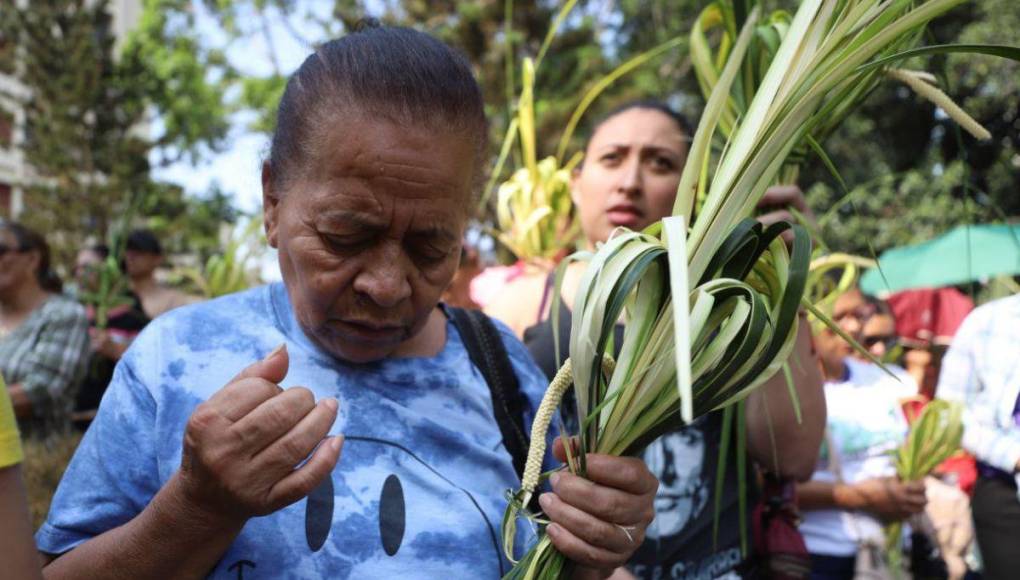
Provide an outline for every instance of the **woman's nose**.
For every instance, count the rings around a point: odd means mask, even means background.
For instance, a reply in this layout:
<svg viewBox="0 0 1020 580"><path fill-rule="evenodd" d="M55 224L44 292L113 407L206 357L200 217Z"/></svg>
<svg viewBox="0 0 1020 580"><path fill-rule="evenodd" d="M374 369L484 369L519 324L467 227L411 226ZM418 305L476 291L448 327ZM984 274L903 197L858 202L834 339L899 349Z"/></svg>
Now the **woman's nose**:
<svg viewBox="0 0 1020 580"><path fill-rule="evenodd" d="M638 159L629 159L621 168L620 180L618 186L620 191L630 196L638 195L641 193L642 185L641 167Z"/></svg>
<svg viewBox="0 0 1020 580"><path fill-rule="evenodd" d="M367 260L364 267L354 280L353 287L356 292L371 299L375 304L381 307L393 307L411 296L411 286L408 272L405 266L407 262L406 257L400 255L394 256L392 252L382 252L383 255L374 256Z"/></svg>

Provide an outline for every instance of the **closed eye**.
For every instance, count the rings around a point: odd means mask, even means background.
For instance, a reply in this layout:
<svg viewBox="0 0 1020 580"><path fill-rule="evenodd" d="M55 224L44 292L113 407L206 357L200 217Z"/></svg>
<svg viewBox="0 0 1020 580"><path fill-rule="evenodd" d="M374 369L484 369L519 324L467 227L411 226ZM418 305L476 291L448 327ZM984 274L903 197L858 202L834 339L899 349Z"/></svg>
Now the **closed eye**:
<svg viewBox="0 0 1020 580"><path fill-rule="evenodd" d="M357 253L365 249L372 242L371 238L363 235L353 236L344 236L329 234L320 234L323 241L328 248L336 253L347 254Z"/></svg>

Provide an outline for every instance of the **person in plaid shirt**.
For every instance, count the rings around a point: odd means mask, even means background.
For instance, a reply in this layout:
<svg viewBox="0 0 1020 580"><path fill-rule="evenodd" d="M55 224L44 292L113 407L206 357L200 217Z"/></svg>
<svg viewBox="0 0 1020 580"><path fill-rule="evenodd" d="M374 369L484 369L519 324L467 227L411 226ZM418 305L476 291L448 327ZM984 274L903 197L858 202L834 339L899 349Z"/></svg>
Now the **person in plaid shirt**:
<svg viewBox="0 0 1020 580"><path fill-rule="evenodd" d="M1020 551L1016 550L1020 529L1020 498L1018 494L1020 463L1020 294L979 306L964 320L944 358L936 395L942 399L963 401L966 405L963 447L977 458L979 474L972 501L972 510L978 542L985 566L985 578L994 579L1014 577L1020 566Z"/></svg>
<svg viewBox="0 0 1020 580"><path fill-rule="evenodd" d="M41 436L52 430L69 427L69 414L77 386L84 373L88 350L87 321L83 307L60 294L60 282L50 269L49 248L43 237L19 224L9 222L0 224L0 372L7 378L9 395L22 432L26 436Z"/></svg>

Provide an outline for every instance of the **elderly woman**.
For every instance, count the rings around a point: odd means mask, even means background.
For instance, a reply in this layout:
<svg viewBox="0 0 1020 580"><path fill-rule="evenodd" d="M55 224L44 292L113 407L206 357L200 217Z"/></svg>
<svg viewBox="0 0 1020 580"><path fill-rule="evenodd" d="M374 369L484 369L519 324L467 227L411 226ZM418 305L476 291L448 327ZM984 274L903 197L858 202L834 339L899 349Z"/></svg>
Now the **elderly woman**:
<svg viewBox="0 0 1020 580"><path fill-rule="evenodd" d="M495 578L509 570L497 542L506 489L520 485L494 417L490 393L439 299L457 267L463 233L482 164L486 130L481 94L464 59L428 35L399 28L368 28L317 48L290 80L278 110L278 125L262 175L267 239L278 251L284 283L177 310L151 323L129 349L57 493L48 520L36 536L41 551L56 557L45 570L51 577L212 577ZM575 577L603 576L631 556L651 518L656 480L638 459L592 456L588 460L589 482L563 472L553 476L551 495L557 500L547 531L557 547L576 564ZM504 327L501 338L532 416L547 382L519 342Z"/></svg>
<svg viewBox="0 0 1020 580"><path fill-rule="evenodd" d="M69 413L84 370L88 352L87 321L83 307L61 295L61 283L51 269L49 246L41 235L17 223L0 221L0 373L6 378L14 410L24 435L38 437L51 431L69 428Z"/></svg>

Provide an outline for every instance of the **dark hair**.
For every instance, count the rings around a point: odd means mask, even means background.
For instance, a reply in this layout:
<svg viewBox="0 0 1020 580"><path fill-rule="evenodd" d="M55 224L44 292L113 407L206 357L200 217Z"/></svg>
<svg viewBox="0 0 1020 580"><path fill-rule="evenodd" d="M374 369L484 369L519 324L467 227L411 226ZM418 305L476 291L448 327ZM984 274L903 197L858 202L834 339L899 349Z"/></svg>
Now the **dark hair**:
<svg viewBox="0 0 1020 580"><path fill-rule="evenodd" d="M888 302L879 298L862 293L862 295L866 304L872 309L872 315L887 315L895 320L895 316Z"/></svg>
<svg viewBox="0 0 1020 580"><path fill-rule="evenodd" d="M587 139L589 141L603 124L612 118L622 113L635 109L641 109L657 111L664 114L674 121L686 138L693 138L693 129L689 121L680 113L664 102L652 99L640 99L626 102L612 109L607 113L599 118L592 126Z"/></svg>
<svg viewBox="0 0 1020 580"><path fill-rule="evenodd" d="M129 250L158 255L162 255L163 251L162 247L158 239L151 230L143 229L137 229L130 232L126 241L125 248Z"/></svg>
<svg viewBox="0 0 1020 580"><path fill-rule="evenodd" d="M87 250L95 254L103 260L110 256L110 251L109 247L105 244L95 244L88 247Z"/></svg>
<svg viewBox="0 0 1020 580"><path fill-rule="evenodd" d="M61 293L63 286L62 281L52 269L50 248L44 237L35 231L17 222L6 222L0 221L0 230L5 230L11 233L17 241L19 252L36 252L39 256L39 262L36 272L36 277L41 287L48 292Z"/></svg>
<svg viewBox="0 0 1020 580"><path fill-rule="evenodd" d="M462 131L472 135L478 149L476 172L480 178L487 138L487 128L481 91L465 58L459 53L428 34L407 28L380 26L375 21L365 21L354 32L321 45L289 79L278 108L276 126L271 143L269 158L274 188L282 189L295 168L307 158L315 146L313 130L326 125L331 114L353 110L360 114L376 115L395 122L450 131Z"/></svg>

